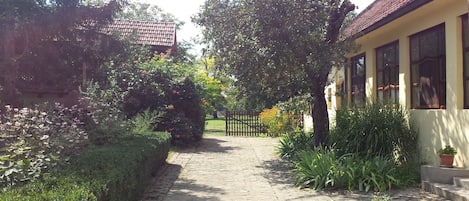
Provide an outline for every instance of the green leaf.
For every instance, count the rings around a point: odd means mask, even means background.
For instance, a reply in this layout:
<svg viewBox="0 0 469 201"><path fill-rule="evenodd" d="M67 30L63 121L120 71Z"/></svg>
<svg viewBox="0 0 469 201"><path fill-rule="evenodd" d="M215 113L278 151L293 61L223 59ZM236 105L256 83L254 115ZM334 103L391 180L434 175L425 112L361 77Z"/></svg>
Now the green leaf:
<svg viewBox="0 0 469 201"><path fill-rule="evenodd" d="M10 156L12 155L3 155L1 156L0 157L0 161L9 161L10 160Z"/></svg>

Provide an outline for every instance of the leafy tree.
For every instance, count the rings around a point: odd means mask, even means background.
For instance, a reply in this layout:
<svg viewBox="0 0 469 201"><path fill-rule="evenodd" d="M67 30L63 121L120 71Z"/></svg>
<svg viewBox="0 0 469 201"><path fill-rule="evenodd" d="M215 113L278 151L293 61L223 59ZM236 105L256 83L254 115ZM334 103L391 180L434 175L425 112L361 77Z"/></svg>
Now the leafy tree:
<svg viewBox="0 0 469 201"><path fill-rule="evenodd" d="M214 118L218 118L217 112L219 108L223 108L225 102L225 98L222 94L223 89L224 91L224 87L221 82L221 81L213 77L210 77L208 73L205 69L199 69L199 73L195 76L195 82L201 85L202 89L201 91L202 101L203 106L206 114L212 114Z"/></svg>
<svg viewBox="0 0 469 201"><path fill-rule="evenodd" d="M190 42L184 41L181 42L178 42L177 53L178 54L173 57L174 62L187 65L195 65L196 57L196 55L192 54L191 51L193 48L194 44Z"/></svg>
<svg viewBox="0 0 469 201"><path fill-rule="evenodd" d="M248 100L265 100L266 106L270 106L281 100L285 100L293 96L310 93L313 97L314 144L317 146L324 143L329 130L329 124L324 89L328 80L328 76L332 66L337 65L344 60L343 56L349 46L347 42L339 39L340 30L346 17L356 7L348 0L207 0L200 13L194 20L203 27L203 34L219 65L226 67L227 71L234 75L242 93L249 97Z"/></svg>
<svg viewBox="0 0 469 201"><path fill-rule="evenodd" d="M0 55L0 69L2 73L0 84L3 88L2 95L4 103L15 105L19 104L17 91L20 84L35 87L39 84L43 84L47 88L71 83L84 78L80 77L82 71L91 70L83 67L84 62L92 67L97 66L117 49L122 49L118 42L109 37L98 32L102 26L111 21L113 16L121 7L125 3L124 0L112 0L103 6L86 5L80 0L0 0L0 42L1 46Z"/></svg>

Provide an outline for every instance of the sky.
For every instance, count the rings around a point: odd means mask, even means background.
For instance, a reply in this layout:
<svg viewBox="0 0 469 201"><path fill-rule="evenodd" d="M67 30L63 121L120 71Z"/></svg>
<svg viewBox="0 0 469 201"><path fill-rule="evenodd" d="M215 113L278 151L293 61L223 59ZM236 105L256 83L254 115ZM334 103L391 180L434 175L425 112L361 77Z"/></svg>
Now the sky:
<svg viewBox="0 0 469 201"><path fill-rule="evenodd" d="M201 35L200 30L198 26L191 22L191 16L192 16L198 13L200 8L206 0L140 0L138 1L156 5L164 10L164 11L172 14L181 21L185 22L184 26L178 31L177 36L177 41L191 41ZM355 11L358 13L367 7L371 3L375 0L350 0L359 8Z"/></svg>

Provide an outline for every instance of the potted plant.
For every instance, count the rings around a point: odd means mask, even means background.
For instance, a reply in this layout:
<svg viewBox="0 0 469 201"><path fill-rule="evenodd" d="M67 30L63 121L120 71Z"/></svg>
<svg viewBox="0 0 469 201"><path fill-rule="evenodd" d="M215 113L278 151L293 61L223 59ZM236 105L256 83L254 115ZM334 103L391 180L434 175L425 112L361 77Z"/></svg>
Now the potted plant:
<svg viewBox="0 0 469 201"><path fill-rule="evenodd" d="M440 161L440 167L444 167L451 168L453 167L454 156L457 152L454 148L449 145L446 145L445 148L442 148L437 151L438 155L439 153Z"/></svg>

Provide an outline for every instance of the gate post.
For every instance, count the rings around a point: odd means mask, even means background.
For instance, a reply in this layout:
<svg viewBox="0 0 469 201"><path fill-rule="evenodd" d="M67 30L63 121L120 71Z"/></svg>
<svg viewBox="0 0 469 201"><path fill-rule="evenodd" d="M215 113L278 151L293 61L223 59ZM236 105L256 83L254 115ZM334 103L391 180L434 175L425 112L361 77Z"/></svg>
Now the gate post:
<svg viewBox="0 0 469 201"><path fill-rule="evenodd" d="M229 119L230 113L231 112L227 111L225 113L225 130L226 136L227 136L231 135L229 133Z"/></svg>

